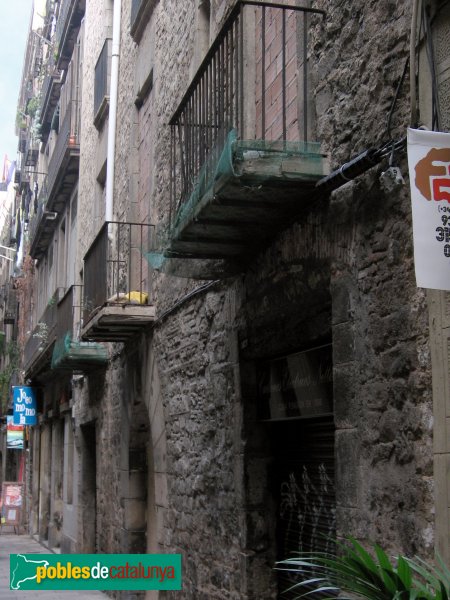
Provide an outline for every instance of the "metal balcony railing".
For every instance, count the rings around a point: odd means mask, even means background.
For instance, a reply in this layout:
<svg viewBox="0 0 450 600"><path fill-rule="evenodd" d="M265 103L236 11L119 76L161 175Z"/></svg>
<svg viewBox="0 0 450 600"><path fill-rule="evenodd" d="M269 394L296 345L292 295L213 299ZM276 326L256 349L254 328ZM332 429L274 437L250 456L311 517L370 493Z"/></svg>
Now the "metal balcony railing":
<svg viewBox="0 0 450 600"><path fill-rule="evenodd" d="M38 357L43 354L55 343L57 328L58 303L63 293L63 288L57 288L47 305L35 328L34 328L25 345L24 352L24 361L25 371L29 370ZM47 357L49 362L51 357Z"/></svg>
<svg viewBox="0 0 450 600"><path fill-rule="evenodd" d="M41 188L39 191L38 202L38 209L36 213L34 213L29 222L28 230L29 232L29 241L31 246L33 245L38 231L42 224L44 219L44 214L46 210L46 204L48 196L47 183L47 178L45 178Z"/></svg>
<svg viewBox="0 0 450 600"><path fill-rule="evenodd" d="M19 135L18 152L25 154L27 149L27 132L21 129Z"/></svg>
<svg viewBox="0 0 450 600"><path fill-rule="evenodd" d="M68 107L60 128L57 140L48 167L47 186L49 194L49 201L54 195L54 188L57 178L61 175L60 171L67 152L71 150L79 152L79 120L78 101L73 101Z"/></svg>
<svg viewBox="0 0 450 600"><path fill-rule="evenodd" d="M148 292L149 272L149 265L145 254L153 247L154 225L139 223L106 222L102 228L89 249L84 259L83 314L83 323L86 324L94 313L108 302L120 301L121 295L134 291L142 295Z"/></svg>
<svg viewBox="0 0 450 600"><path fill-rule="evenodd" d="M69 332L71 335L73 331L74 313L74 305L75 297L74 292L75 290L73 285L66 292L58 304L57 313L57 321L55 334L57 339L62 337Z"/></svg>
<svg viewBox="0 0 450 600"><path fill-rule="evenodd" d="M55 35L55 46L58 52L58 56L56 62L56 66L60 69L66 68L70 59L80 25L85 12L85 8L86 0L61 0L58 17L56 22Z"/></svg>
<svg viewBox="0 0 450 600"><path fill-rule="evenodd" d="M229 132L235 130L239 139L245 138L275 141L298 140L308 141L308 40L309 20L311 15L325 15L321 10L264 2L242 0L237 2L198 70L171 120L171 216L190 196L202 170L202 178L207 181L213 177Z"/></svg>
<svg viewBox="0 0 450 600"><path fill-rule="evenodd" d="M7 283L5 291L5 306L3 322L6 324L13 324L16 322L18 309L18 304L17 291L13 287L12 283Z"/></svg>
<svg viewBox="0 0 450 600"><path fill-rule="evenodd" d="M52 119L58 102L61 86L61 73L56 67L54 54L51 52L46 67L45 76L42 87L41 94L40 118L41 132L41 140L46 141L50 130Z"/></svg>

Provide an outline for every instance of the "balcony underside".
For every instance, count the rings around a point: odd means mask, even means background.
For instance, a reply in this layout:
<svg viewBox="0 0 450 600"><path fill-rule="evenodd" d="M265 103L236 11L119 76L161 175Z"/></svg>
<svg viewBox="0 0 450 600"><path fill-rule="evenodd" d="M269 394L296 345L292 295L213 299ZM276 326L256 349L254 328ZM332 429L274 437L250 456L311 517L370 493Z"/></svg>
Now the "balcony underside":
<svg viewBox="0 0 450 600"><path fill-rule="evenodd" d="M27 365L25 365L25 379L27 379L39 381L40 379L45 380L50 370L51 361L53 350L53 342L49 343L46 343L44 347L38 349Z"/></svg>
<svg viewBox="0 0 450 600"><path fill-rule="evenodd" d="M315 184L326 174L323 158L319 153L311 153L299 156L284 156L283 152L255 153L260 155L233 161L231 172L221 175L194 203L190 198L185 207L181 207L171 232L165 256L171 258L212 259L236 262L245 267L245 258L251 256L299 217L315 198Z"/></svg>
<svg viewBox="0 0 450 600"><path fill-rule="evenodd" d="M108 364L108 354L107 350L103 345L94 343L73 341L67 335L65 338L56 343L53 353L51 366L52 370L89 372L104 367Z"/></svg>
<svg viewBox="0 0 450 600"><path fill-rule="evenodd" d="M62 18L64 21L59 36L58 51L58 56L56 60L56 65L58 69L65 70L70 62L82 20L85 13L85 0L66 0L66 2L69 6L69 8Z"/></svg>
<svg viewBox="0 0 450 600"><path fill-rule="evenodd" d="M46 142L48 138L51 126L51 122L60 96L61 82L59 72L49 78L45 91L45 95L42 104L40 119L41 127L41 140Z"/></svg>
<svg viewBox="0 0 450 600"><path fill-rule="evenodd" d="M78 145L71 145L66 149L60 166L56 174L54 182L48 192L48 197L45 209L46 212L51 212L62 213L73 192L75 186L78 180L80 150ZM57 219L47 219L44 214L37 228L36 233L31 242L29 254L33 259L40 259L47 249L52 236L57 224Z"/></svg>
<svg viewBox="0 0 450 600"><path fill-rule="evenodd" d="M93 314L81 332L81 338L85 340L100 342L125 342L134 336L155 321L155 307L147 305L123 304L112 304L101 307Z"/></svg>

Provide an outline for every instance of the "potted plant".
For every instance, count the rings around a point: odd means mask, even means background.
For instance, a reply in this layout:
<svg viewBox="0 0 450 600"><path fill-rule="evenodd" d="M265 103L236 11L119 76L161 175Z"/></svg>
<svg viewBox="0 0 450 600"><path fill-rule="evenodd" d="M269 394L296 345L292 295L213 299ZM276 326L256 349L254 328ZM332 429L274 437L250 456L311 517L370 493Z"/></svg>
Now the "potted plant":
<svg viewBox="0 0 450 600"><path fill-rule="evenodd" d="M298 573L300 581L287 590L297 598L329 600L354 600L355 598L371 600L450 600L450 571L440 558L437 559L438 566L433 566L419 558L412 559L400 555L393 563L379 545L374 544L372 554L367 551L352 537L346 543L337 542L337 555L321 553L302 553L297 556L279 562L276 568Z"/></svg>

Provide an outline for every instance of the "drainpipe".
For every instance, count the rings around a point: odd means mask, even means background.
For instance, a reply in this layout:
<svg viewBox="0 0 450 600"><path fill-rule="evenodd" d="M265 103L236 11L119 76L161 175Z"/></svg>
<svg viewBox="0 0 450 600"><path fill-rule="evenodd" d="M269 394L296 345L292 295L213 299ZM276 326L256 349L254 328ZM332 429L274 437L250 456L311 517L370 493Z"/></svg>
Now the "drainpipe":
<svg viewBox="0 0 450 600"><path fill-rule="evenodd" d="M105 211L105 221L113 221L113 201L114 183L116 132L118 89L119 64L120 44L121 22L121 0L114 0L113 17L113 29L112 46L111 69L110 83L109 106L108 136L107 153L106 194Z"/></svg>

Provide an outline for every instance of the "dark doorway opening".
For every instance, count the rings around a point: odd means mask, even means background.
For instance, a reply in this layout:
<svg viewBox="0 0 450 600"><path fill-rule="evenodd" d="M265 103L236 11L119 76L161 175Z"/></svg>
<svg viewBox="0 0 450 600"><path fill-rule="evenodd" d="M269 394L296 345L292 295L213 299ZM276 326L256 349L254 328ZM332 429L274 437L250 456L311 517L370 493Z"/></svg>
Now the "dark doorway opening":
<svg viewBox="0 0 450 600"><path fill-rule="evenodd" d="M98 548L97 539L97 521L96 517L97 503L97 485L96 487L97 473L96 438L96 428L95 423L90 423L85 425L81 426L81 434L82 450L81 454L82 464L82 470L81 511L83 516L82 523L82 544L81 553L96 553Z"/></svg>
<svg viewBox="0 0 450 600"><path fill-rule="evenodd" d="M278 560L294 557L300 552L333 552L335 533L334 441L334 424L333 415L275 422L271 423L274 461L272 484L277 507L276 529L277 551ZM302 579L296 574L278 570L278 599L287 600L299 597L299 590L285 591Z"/></svg>

